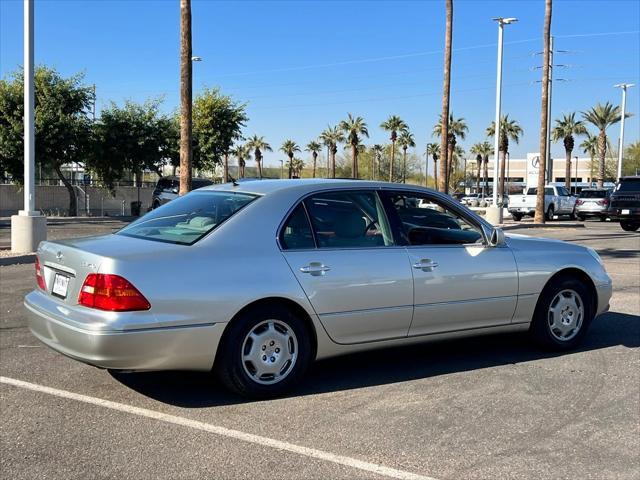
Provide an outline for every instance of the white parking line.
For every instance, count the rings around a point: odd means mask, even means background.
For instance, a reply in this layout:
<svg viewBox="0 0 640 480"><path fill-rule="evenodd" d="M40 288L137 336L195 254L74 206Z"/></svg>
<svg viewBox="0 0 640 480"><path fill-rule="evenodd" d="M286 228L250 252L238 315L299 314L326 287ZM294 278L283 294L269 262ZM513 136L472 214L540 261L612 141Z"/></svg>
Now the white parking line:
<svg viewBox="0 0 640 480"><path fill-rule="evenodd" d="M358 469L363 471L401 480L435 480L434 478L363 461L353 458L302 446L240 431L164 413L80 394L28 382L8 377L0 376L0 383L85 403L182 426L203 431L257 445L272 448Z"/></svg>

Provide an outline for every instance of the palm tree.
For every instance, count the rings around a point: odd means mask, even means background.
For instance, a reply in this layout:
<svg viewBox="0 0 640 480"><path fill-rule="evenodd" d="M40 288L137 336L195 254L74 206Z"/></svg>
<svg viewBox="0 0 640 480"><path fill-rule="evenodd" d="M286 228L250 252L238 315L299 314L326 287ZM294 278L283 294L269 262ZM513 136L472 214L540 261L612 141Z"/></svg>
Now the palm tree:
<svg viewBox="0 0 640 480"><path fill-rule="evenodd" d="M306 146L305 150L309 152L311 152L313 159L313 164L312 177L315 178L316 174L316 165L317 161L318 153L322 147L320 143L318 141L314 140L309 142Z"/></svg>
<svg viewBox="0 0 640 480"><path fill-rule="evenodd" d="M384 151L384 147L380 144L376 144L371 147L374 157L373 159L374 163L372 167L372 175L371 175L373 179L380 179L380 167L382 155Z"/></svg>
<svg viewBox="0 0 640 480"><path fill-rule="evenodd" d="M544 193L546 166L547 150L549 146L547 141L549 117L549 96L551 56L551 29L552 7L552 0L545 0L545 12L543 32L543 40L544 44L543 53L543 68L541 102L540 133L539 143L540 149L539 168L537 186L536 207L534 220L539 223L544 223L545 219L545 197Z"/></svg>
<svg viewBox="0 0 640 480"><path fill-rule="evenodd" d="M446 176L446 182L447 187L445 193L448 193L449 183L449 178L452 174L453 162L453 156L458 139L464 140L468 131L468 127L464 118L454 118L453 113L450 113L449 118L448 125L443 125L442 118L441 116L438 122L433 129L433 135L441 138L441 137L446 129L448 137L446 156L447 158L441 162L440 169L442 175L443 168L442 163L446 161L447 167L444 171Z"/></svg>
<svg viewBox="0 0 640 480"><path fill-rule="evenodd" d="M291 173L292 177L294 176L300 178L303 169L305 165L303 160L298 158L290 158L287 162L286 166Z"/></svg>
<svg viewBox="0 0 640 480"><path fill-rule="evenodd" d="M443 87L441 119L445 119L449 118L449 109L451 80L450 76L451 68L452 44L453 12L453 0L445 0L446 12L445 45L443 75ZM441 150L446 157L441 161L440 170L440 191L448 194L449 170L448 162L452 159L448 144L450 138L449 131L449 125L445 124L442 128L441 135Z"/></svg>
<svg viewBox="0 0 640 480"><path fill-rule="evenodd" d="M329 126L320 134L320 139L327 148L328 154L328 164L327 168L328 172L328 177L335 178L335 170L336 164L335 160L338 149L337 145L345 140L343 133L337 125L333 127Z"/></svg>
<svg viewBox="0 0 640 480"><path fill-rule="evenodd" d="M279 150L285 153L289 157L288 168L288 178L292 179L293 173L293 159L296 152L301 152L300 148L295 141L290 139L285 140Z"/></svg>
<svg viewBox="0 0 640 480"><path fill-rule="evenodd" d="M247 145L238 144L229 152L238 159L238 176L243 179L245 175L245 171L246 159L250 159L250 147Z"/></svg>
<svg viewBox="0 0 640 480"><path fill-rule="evenodd" d="M562 140L565 148L565 185L568 190L570 189L571 179L571 157L575 142L574 139L574 135L583 135L587 133L585 126L583 121L575 119L575 111L569 114L565 114L560 118L555 120L556 124L552 131L552 140L557 141Z"/></svg>
<svg viewBox="0 0 640 480"><path fill-rule="evenodd" d="M606 129L621 120L621 114L620 107L616 106L614 107L609 101L603 105L599 103L588 111L582 113L584 120L595 126L599 131L597 144L598 148L599 161L598 168L598 177L597 184L598 188L603 188L605 173L605 161L607 145L607 141Z"/></svg>
<svg viewBox="0 0 640 480"><path fill-rule="evenodd" d="M426 151L425 152L428 157L430 154L434 162L434 188L438 191L438 160L440 156L440 145L436 143L428 143L426 147ZM427 180L424 181L427 182Z"/></svg>
<svg viewBox="0 0 640 480"><path fill-rule="evenodd" d="M272 148L269 143L267 143L263 136L254 135L248 139L247 143L247 147L254 150L254 157L257 165L258 171L258 178L262 178L262 157L263 159L262 151L272 151Z"/></svg>
<svg viewBox="0 0 640 480"><path fill-rule="evenodd" d="M358 178L358 148L361 143L361 135L368 138L369 136L367 125L363 118L359 116L355 117L350 113L348 113L348 118L340 122L339 127L344 133L346 137L346 144L351 147L352 159L352 177L356 179Z"/></svg>
<svg viewBox="0 0 640 480"><path fill-rule="evenodd" d="M479 142L473 145L470 150L470 153L477 155L475 157L477 164L476 187L476 193L480 193L480 181L482 169L483 162L482 143Z"/></svg>
<svg viewBox="0 0 640 480"><path fill-rule="evenodd" d="M402 131L398 139L398 143L403 151L403 174L402 172L403 183L406 183L406 167L407 149L411 147L412 148L416 146L414 137L412 133L411 134L407 128L406 130Z"/></svg>
<svg viewBox="0 0 640 480"><path fill-rule="evenodd" d="M398 132L402 133L403 131L408 130L408 126L399 116L395 115L391 115L387 120L381 123L380 127L384 130L390 132L391 148L391 154L389 176L389 181L392 182L394 174L395 148L395 144L398 137Z"/></svg>
<svg viewBox="0 0 640 480"><path fill-rule="evenodd" d="M483 169L483 183L482 192L484 198L486 195L486 188L488 180L488 164L489 158L494 152L493 146L487 141L477 143L472 147L471 152L476 154L481 157L484 168ZM479 194L479 188L478 191Z"/></svg>
<svg viewBox="0 0 640 480"><path fill-rule="evenodd" d="M592 181L594 176L593 171L593 163L598 151L598 136L594 135L587 131L586 134L586 138L580 145L581 150L582 148L583 153L588 154L590 158L590 164L591 168L590 175L590 181Z"/></svg>
<svg viewBox="0 0 640 480"><path fill-rule="evenodd" d="M512 140L517 144L523 132L523 130L516 120L510 120L508 115L501 116L500 124L499 141L500 167L500 181L498 193L501 201L503 201L505 180L506 160L509 149L509 141ZM490 126L487 128L486 132L489 137L494 137L496 133L495 122L492 122Z"/></svg>

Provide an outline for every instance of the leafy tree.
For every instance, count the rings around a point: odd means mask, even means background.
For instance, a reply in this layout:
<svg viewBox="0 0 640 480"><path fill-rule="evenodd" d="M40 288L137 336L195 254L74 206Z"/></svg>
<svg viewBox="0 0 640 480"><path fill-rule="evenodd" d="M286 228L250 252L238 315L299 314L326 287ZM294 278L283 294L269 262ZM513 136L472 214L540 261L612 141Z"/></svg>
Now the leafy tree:
<svg viewBox="0 0 640 480"><path fill-rule="evenodd" d="M597 184L598 188L602 188L604 183L605 175L605 162L607 147L607 140L606 129L621 120L621 112L619 106L613 106L609 101L603 105L599 103L586 112L582 112L583 119L587 122L595 126L599 131L597 144L598 148L599 163Z"/></svg>
<svg viewBox="0 0 640 480"><path fill-rule="evenodd" d="M280 150L287 155L289 159L288 166L288 178L292 179L294 171L294 164L293 160L296 153L301 151L300 148L296 142L290 139L286 139L283 143Z"/></svg>
<svg viewBox="0 0 640 480"><path fill-rule="evenodd" d="M392 115L379 126L384 130L390 132L391 148L391 153L389 175L389 181L392 182L394 177L395 151L395 145L398 137L398 133L402 133L403 131L408 130L408 126L398 115Z"/></svg>
<svg viewBox="0 0 640 480"><path fill-rule="evenodd" d="M322 147L322 146L318 141L314 140L308 143L305 150L312 154L313 162L312 178L316 178L316 170L318 153Z"/></svg>
<svg viewBox="0 0 640 480"><path fill-rule="evenodd" d="M92 104L93 96L92 89L82 83L84 75L78 74L65 78L53 69L41 66L35 69L35 147L36 163L47 169L53 170L66 187L69 194L69 215L73 216L77 215L77 201L74 188L62 171L62 165L73 163L83 163L90 148L91 123L87 115ZM21 71L16 71L7 78L0 80L0 170L5 171L20 183L23 178L23 157L24 153L23 130L24 115L23 94L23 75Z"/></svg>
<svg viewBox="0 0 640 480"><path fill-rule="evenodd" d="M438 190L438 160L440 156L440 145L436 143L428 143L426 147L425 153L427 156L431 155L434 163L434 189Z"/></svg>
<svg viewBox="0 0 640 480"><path fill-rule="evenodd" d="M234 142L242 139L241 131L248 120L245 110L246 104L236 102L229 96L221 94L219 88L206 88L195 97L193 104L193 124L194 146L194 167L212 170L223 162L224 157L229 154Z"/></svg>
<svg viewBox="0 0 640 480"><path fill-rule="evenodd" d="M160 109L161 101L157 99L141 103L126 101L121 107L114 103L103 109L94 129L94 148L89 163L90 167L96 171L106 186L113 189L115 182L123 177L126 170L131 171L135 176L137 184L141 183L142 173L146 170L153 170L160 174L166 160L173 162L178 161L178 134L176 120L161 113Z"/></svg>
<svg viewBox="0 0 640 480"><path fill-rule="evenodd" d="M555 120L556 124L552 131L552 140L557 141L562 140L565 148L565 185L567 189L570 189L571 179L571 156L575 144L574 135L583 135L587 133L585 126L583 121L575 119L575 111L569 114L565 114L560 118Z"/></svg>
<svg viewBox="0 0 640 480"><path fill-rule="evenodd" d="M335 178L336 174L336 155L338 151L337 145L345 140L344 135L340 128L337 126L328 126L320 135L320 139L327 148L328 154L328 161L329 163L328 168L329 172L328 176L331 178Z"/></svg>
<svg viewBox="0 0 640 480"><path fill-rule="evenodd" d="M402 177L403 183L406 183L407 159L407 149L411 147L412 148L416 146L414 136L407 130L402 131L398 139L398 143L403 151L403 170Z"/></svg>
<svg viewBox="0 0 640 480"><path fill-rule="evenodd" d="M624 156L624 160L622 170L623 175L636 175L640 173L640 141L636 141L628 146L625 151Z"/></svg>
<svg viewBox="0 0 640 480"><path fill-rule="evenodd" d="M503 201L506 169L506 157L509 151L509 141L512 140L517 144L523 132L523 130L516 120L510 120L508 114L501 117L500 123L499 142L500 166L500 181L498 193L499 198ZM494 137L496 133L495 121L487 128L486 132L489 137Z"/></svg>
<svg viewBox="0 0 640 480"><path fill-rule="evenodd" d="M256 162L258 171L258 178L262 178L262 162L263 156L262 152L271 151L273 150L269 143L267 143L263 136L254 135L248 139L246 146L250 149L254 149L254 158Z"/></svg>
<svg viewBox="0 0 640 480"><path fill-rule="evenodd" d="M356 179L358 178L358 152L361 140L361 136L369 137L367 125L362 117L359 116L355 117L350 113L348 113L348 118L340 122L339 127L345 134L347 145L351 148L352 162L352 177Z"/></svg>

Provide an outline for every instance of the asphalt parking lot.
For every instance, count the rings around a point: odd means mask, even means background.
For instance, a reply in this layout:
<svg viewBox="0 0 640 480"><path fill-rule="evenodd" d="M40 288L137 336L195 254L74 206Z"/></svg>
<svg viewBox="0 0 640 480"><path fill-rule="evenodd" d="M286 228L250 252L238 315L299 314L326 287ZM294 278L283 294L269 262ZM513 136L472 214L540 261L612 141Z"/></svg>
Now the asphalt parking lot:
<svg viewBox="0 0 640 480"><path fill-rule="evenodd" d="M595 320L583 346L577 351L561 355L538 351L522 335L501 335L372 352L317 362L303 385L287 398L258 402L245 401L226 392L206 374L174 372L114 374L75 362L40 345L26 329L22 298L34 285L33 264L0 266L0 418L0 477L10 479L31 478L278 478L527 479L640 478L640 233L623 232L616 223L587 222L586 228L524 229L516 233L557 238L593 247L600 253L615 284L611 310ZM119 222L53 228L60 237L113 230ZM8 230L0 227L0 241Z"/></svg>

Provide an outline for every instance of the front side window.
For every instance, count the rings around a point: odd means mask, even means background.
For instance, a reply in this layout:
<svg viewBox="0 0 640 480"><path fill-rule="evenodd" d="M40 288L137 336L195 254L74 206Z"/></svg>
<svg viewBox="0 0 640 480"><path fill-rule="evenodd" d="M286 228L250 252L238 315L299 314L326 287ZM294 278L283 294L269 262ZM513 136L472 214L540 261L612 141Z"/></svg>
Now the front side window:
<svg viewBox="0 0 640 480"><path fill-rule="evenodd" d="M306 199L305 204L310 218L317 242L318 248L361 248L389 246L394 245L391 229L385 215L384 208L377 193L372 191L359 191L354 192L341 192L317 194Z"/></svg>
<svg viewBox="0 0 640 480"><path fill-rule="evenodd" d="M483 237L480 228L472 224L455 212L436 200L424 195L400 192L389 193L389 199L397 215L401 231L400 234L409 245L437 245L482 243Z"/></svg>
<svg viewBox="0 0 640 480"><path fill-rule="evenodd" d="M249 203L258 197L255 195L231 192L206 191L202 192L195 192L170 202L150 212L116 233L117 235L121 235L162 242L190 245L196 242Z"/></svg>

